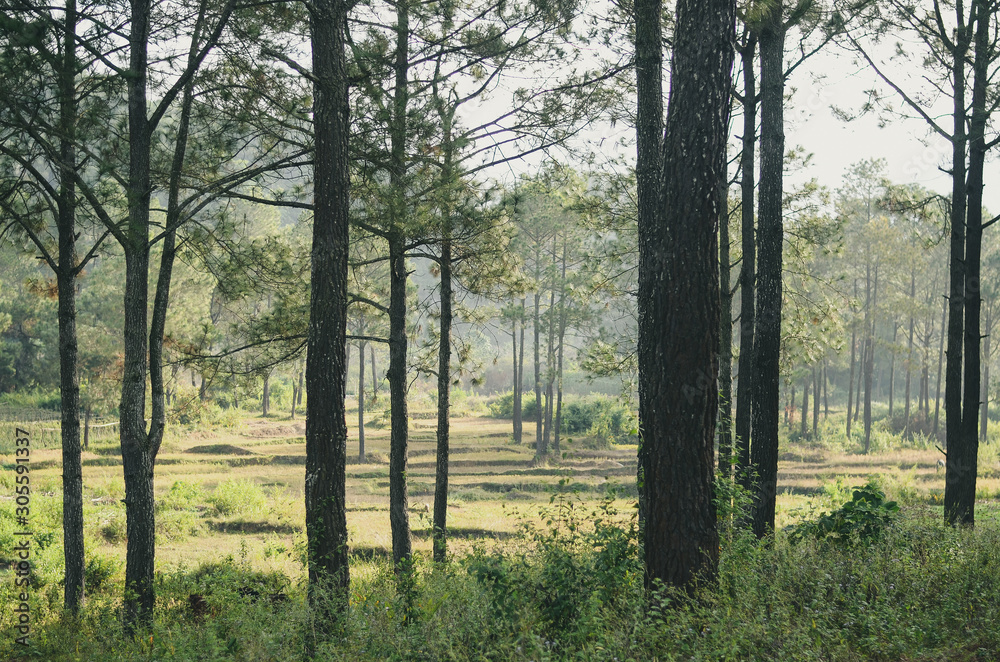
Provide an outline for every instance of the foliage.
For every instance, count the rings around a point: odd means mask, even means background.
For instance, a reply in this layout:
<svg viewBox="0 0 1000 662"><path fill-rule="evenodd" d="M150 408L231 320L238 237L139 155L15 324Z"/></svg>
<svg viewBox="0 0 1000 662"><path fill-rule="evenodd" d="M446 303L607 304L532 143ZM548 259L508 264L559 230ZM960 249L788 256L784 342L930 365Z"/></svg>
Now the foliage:
<svg viewBox="0 0 1000 662"><path fill-rule="evenodd" d="M864 486L854 488L851 500L843 504L841 508L831 513L822 513L817 519L786 527L790 541L797 542L807 538L814 538L818 540L849 543L858 542L869 542L883 535L888 527L896 520L899 510L898 504L894 501L887 501L885 493L875 484L870 482Z"/></svg>
<svg viewBox="0 0 1000 662"><path fill-rule="evenodd" d="M219 484L215 489L208 501L213 505L218 513L222 515L247 515L263 512L267 506L267 498L263 490L256 482L246 479L231 479Z"/></svg>

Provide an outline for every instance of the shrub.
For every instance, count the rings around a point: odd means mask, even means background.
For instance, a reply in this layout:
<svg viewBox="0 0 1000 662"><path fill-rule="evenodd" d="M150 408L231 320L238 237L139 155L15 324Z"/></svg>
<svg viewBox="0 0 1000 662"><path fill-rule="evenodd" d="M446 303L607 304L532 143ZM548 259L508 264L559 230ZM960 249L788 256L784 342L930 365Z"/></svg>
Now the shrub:
<svg viewBox="0 0 1000 662"><path fill-rule="evenodd" d="M487 403L488 415L494 418L509 419L513 419L513 392L507 392L498 396L491 401ZM534 393L530 391L525 391L522 396L522 421L537 421L537 411Z"/></svg>
<svg viewBox="0 0 1000 662"><path fill-rule="evenodd" d="M852 499L844 504L840 509L828 514L824 513L817 519L789 526L785 529L793 543L806 538L844 542L861 541L871 541L881 536L897 517L899 508L895 501L887 501L884 492L872 481L862 487L854 487Z"/></svg>
<svg viewBox="0 0 1000 662"><path fill-rule="evenodd" d="M223 515L260 513L266 509L267 503L267 498L262 488L255 482L245 479L235 479L223 482L218 485L208 500L215 508L218 513Z"/></svg>

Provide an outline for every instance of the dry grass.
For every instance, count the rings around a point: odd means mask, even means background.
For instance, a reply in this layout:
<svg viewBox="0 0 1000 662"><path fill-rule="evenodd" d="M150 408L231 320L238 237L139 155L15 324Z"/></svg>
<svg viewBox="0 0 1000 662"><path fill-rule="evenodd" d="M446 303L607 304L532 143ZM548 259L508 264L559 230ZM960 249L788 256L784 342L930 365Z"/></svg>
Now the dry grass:
<svg viewBox="0 0 1000 662"><path fill-rule="evenodd" d="M155 488L160 498L177 482L190 483L209 496L223 481L248 480L263 488L268 501L266 514L219 516L206 503L196 504L191 512L198 534L163 536L156 555L159 568L190 566L229 555L244 557L263 568L280 569L295 577L301 574L304 521L303 491L305 452L300 421L254 418L233 429L176 434L166 443L158 459ZM584 501L600 499L609 484L634 490L635 446L598 450L564 442L562 457L537 462L532 444L510 444L510 422L483 418L457 418L452 421L449 521L452 549L457 552L481 541L500 540L516 532L525 520L539 521L553 494L574 490ZM830 484L858 485L878 475L889 490L909 500L931 503L944 491L944 471L936 464L941 455L937 450L902 449L871 455L832 451L813 445L784 444L779 463L778 527L798 518L797 509L833 498ZM350 430L347 497L350 543L358 559L379 557L391 546L388 516L388 429L366 428L367 463L357 461L357 430ZM435 421L420 418L412 420L409 471L411 525L416 553L429 555L434 476ZM107 439L84 453L84 485L90 526L98 528L120 516L123 481L115 442ZM56 448L36 449L32 455L34 487L41 493L59 491L60 453ZM994 500L1000 497L1000 457L995 449L985 447L978 484L980 497ZM102 537L103 552L125 557L123 536ZM624 500L620 510L631 512ZM533 440L533 428L524 435Z"/></svg>

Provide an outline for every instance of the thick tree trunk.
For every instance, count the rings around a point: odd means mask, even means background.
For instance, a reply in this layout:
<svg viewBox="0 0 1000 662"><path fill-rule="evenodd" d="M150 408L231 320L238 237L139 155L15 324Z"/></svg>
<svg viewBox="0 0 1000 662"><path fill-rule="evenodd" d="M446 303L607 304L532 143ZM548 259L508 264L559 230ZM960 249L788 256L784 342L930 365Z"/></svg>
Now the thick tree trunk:
<svg viewBox="0 0 1000 662"><path fill-rule="evenodd" d="M655 227L659 210L660 168L661 149L663 133L663 102L662 75L663 63L661 21L662 13L662 0L634 0L635 24L635 55L637 103L636 129L637 133L637 158L636 163L638 224L640 229ZM641 525L645 520L647 509L646 489L644 471L647 462L648 448L640 434L637 467L638 518Z"/></svg>
<svg viewBox="0 0 1000 662"><path fill-rule="evenodd" d="M988 119L987 100L990 71L992 22L995 10L994 3L983 0L973 0L976 30L972 105L969 139L969 165L967 187L968 198L964 263L964 384L960 433L954 441L949 435L945 493L945 520L951 524L975 525L975 499L978 465L980 400L981 390L981 299L980 279L983 224L983 173L987 148L985 134ZM948 415L949 430L951 414L949 410Z"/></svg>
<svg viewBox="0 0 1000 662"><path fill-rule="evenodd" d="M949 269L948 329L945 374L945 428L947 452L944 518L947 522L954 523L972 515L965 497L968 467L961 465L964 458L962 408L962 349L965 309L966 247L967 175L966 162L968 139L966 131L968 116L966 105L966 62L971 41L971 20L967 25L962 2L956 4L956 46L952 54L953 114L952 194ZM978 399L978 388L974 395Z"/></svg>
<svg viewBox="0 0 1000 662"><path fill-rule="evenodd" d="M146 80L150 6L149 0L136 0L132 2L129 75L126 79L128 90L129 141L128 214L124 249L126 266L124 289L124 340L122 389L120 405L120 436L124 474L127 534L124 618L126 631L132 633L151 624L155 600L154 573L155 529L153 491L153 462L146 433L145 414L147 367L147 324L149 263L148 242L150 187L150 132L147 116Z"/></svg>
<svg viewBox="0 0 1000 662"><path fill-rule="evenodd" d="M740 51L743 74L743 129L741 163L741 236L742 262L739 276L740 298L740 355L738 361L738 372L735 427L737 463L737 478L742 486L748 490L751 486L750 460L752 395L754 383L753 367L755 320L756 253L755 225L756 137L757 92L755 71L756 35L750 31Z"/></svg>
<svg viewBox="0 0 1000 662"><path fill-rule="evenodd" d="M782 0L777 0L772 6L770 15L763 21L760 34L761 70L761 173L758 221L758 264L757 313L754 350L751 465L758 475L753 490L752 522L755 535L760 539L774 529L777 479L780 339L782 298L782 250L783 234L782 215L784 151L784 79L783 62L785 35Z"/></svg>
<svg viewBox="0 0 1000 662"><path fill-rule="evenodd" d="M714 436L718 405L718 343L720 309L718 259L719 189L725 179L725 149L728 125L735 6L731 0L681 0L677 3L676 34L690 37L674 41L669 112L664 139L659 212L652 224L640 216L639 309L640 428L643 439L643 473L647 507L643 541L648 589L660 582L693 590L695 578L710 580L717 571L719 545L714 498Z"/></svg>
<svg viewBox="0 0 1000 662"><path fill-rule="evenodd" d="M315 139L314 196L309 333L305 371L306 407L306 449L305 500L310 604L318 610L317 627L324 630L333 624L328 621L347 610L349 573L345 494L345 470L347 450L346 395L346 341L350 179L348 150L349 112L345 46L348 6L343 0L318 0L310 5L314 91L313 107Z"/></svg>

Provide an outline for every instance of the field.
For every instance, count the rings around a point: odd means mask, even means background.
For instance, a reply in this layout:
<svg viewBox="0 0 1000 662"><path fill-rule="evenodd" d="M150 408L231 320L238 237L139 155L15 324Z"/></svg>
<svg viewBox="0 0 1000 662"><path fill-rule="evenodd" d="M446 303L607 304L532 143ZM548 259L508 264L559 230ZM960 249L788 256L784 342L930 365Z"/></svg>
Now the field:
<svg viewBox="0 0 1000 662"><path fill-rule="evenodd" d="M204 590L205 568L233 568L266 584L274 595L291 596L301 606L304 550L304 422L283 416L264 419L248 415L213 429L179 429L166 440L157 461L157 568L162 578L161 600L171 617L192 626L185 594ZM625 532L634 518L636 446L597 443L592 438L563 439L561 456L537 463L532 444L512 444L509 421L472 415L452 420L449 526L449 552L470 573L481 558L511 559L534 542L550 552L561 544L588 554L611 547L581 530L603 517ZM855 448L784 441L779 461L778 528L832 509L850 498L850 487L873 480L902 505L909 518L938 526L945 477L933 443L863 455ZM376 422L366 429L367 462L358 462L356 429L351 430L347 476L347 498L353 585L364 605L385 590L390 539L388 519L388 432ZM110 434L94 438L84 456L85 516L93 613L117 614L125 550L124 490L117 440ZM38 615L57 633L60 598L60 451L50 441L32 450L32 527L35 532ZM434 471L435 421L430 412L412 412L408 478L411 524L418 563L429 567ZM979 528L995 531L996 503L1000 493L999 443L982 447L979 483ZM0 445L5 470L0 505L0 551L11 562L14 528L10 446ZM121 659L155 659L150 655L123 653ZM10 570L3 570L4 596L11 583ZM525 437L534 440L534 425L525 423ZM22 425L40 428L54 423L33 421ZM5 611L1 629L11 630ZM833 438L834 418L825 425ZM637 579L627 580L634 591Z"/></svg>

